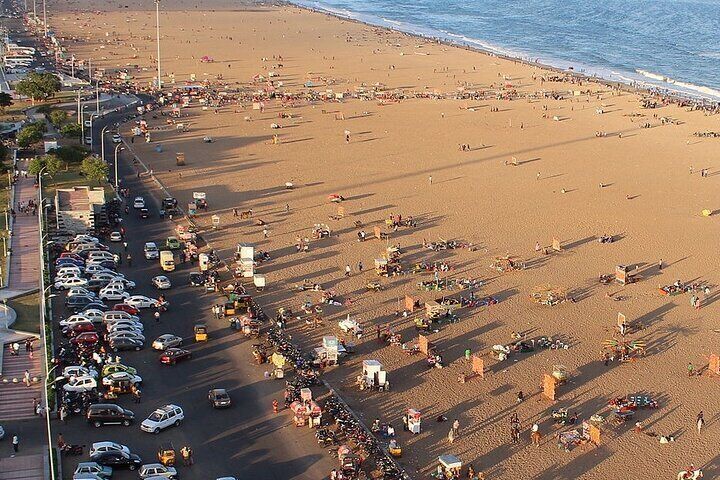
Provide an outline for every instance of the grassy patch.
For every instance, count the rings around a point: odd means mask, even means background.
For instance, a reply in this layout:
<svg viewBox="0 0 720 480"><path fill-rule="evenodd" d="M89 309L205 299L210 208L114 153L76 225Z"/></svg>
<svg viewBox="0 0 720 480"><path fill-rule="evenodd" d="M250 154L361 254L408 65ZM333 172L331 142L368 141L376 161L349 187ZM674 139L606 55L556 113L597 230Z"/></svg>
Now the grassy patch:
<svg viewBox="0 0 720 480"><path fill-rule="evenodd" d="M80 165L69 165L66 171L59 172L53 177L43 182L44 196L54 202L56 189L71 188L78 186L87 186L94 187L99 186L94 182L88 182L80 171ZM114 191L108 182L103 185L106 199L112 197Z"/></svg>
<svg viewBox="0 0 720 480"><path fill-rule="evenodd" d="M17 319L12 328L23 331L40 334L39 315L39 293L34 293L14 298L7 302L10 307L14 309L17 314Z"/></svg>

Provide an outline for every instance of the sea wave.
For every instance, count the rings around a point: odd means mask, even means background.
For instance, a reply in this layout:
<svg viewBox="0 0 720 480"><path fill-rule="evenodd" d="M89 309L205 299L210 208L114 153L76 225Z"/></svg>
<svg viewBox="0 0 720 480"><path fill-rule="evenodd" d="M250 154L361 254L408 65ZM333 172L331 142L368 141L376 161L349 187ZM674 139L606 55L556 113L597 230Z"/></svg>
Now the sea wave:
<svg viewBox="0 0 720 480"><path fill-rule="evenodd" d="M720 90L714 89L710 87L702 86L691 83L678 80L659 74L640 69L636 69L636 72L641 75L650 79L662 82L660 86L675 91L690 94L712 97L716 99L720 99Z"/></svg>

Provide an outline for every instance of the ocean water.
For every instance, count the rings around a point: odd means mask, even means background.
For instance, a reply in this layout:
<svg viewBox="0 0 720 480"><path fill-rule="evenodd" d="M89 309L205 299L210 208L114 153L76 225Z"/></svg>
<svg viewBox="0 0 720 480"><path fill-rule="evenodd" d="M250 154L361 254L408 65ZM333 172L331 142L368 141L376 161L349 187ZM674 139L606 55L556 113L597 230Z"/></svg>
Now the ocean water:
<svg viewBox="0 0 720 480"><path fill-rule="evenodd" d="M398 0L292 0L296 4L333 13L337 15L399 30L443 39L507 55L618 81L649 87L653 86L720 101L720 0Z"/></svg>

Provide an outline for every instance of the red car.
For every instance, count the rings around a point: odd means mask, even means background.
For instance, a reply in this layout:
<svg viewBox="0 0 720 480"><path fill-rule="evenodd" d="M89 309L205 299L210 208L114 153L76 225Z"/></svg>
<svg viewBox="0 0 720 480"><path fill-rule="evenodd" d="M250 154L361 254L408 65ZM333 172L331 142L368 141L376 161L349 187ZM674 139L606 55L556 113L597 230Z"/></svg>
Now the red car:
<svg viewBox="0 0 720 480"><path fill-rule="evenodd" d="M191 353L190 351L178 348L169 348L158 358L162 364L173 365L180 361L192 358L191 357Z"/></svg>
<svg viewBox="0 0 720 480"><path fill-rule="evenodd" d="M99 337L97 332L84 332L71 339L71 343L78 345L95 345L99 341Z"/></svg>
<svg viewBox="0 0 720 480"><path fill-rule="evenodd" d="M96 332L95 326L90 322L83 322L74 324L63 329L63 334L68 337L74 337L86 332Z"/></svg>
<svg viewBox="0 0 720 480"><path fill-rule="evenodd" d="M119 303L121 304L116 304L112 309L112 310L117 311L122 311L134 316L138 316L140 313L139 309L136 308L130 305L123 303Z"/></svg>

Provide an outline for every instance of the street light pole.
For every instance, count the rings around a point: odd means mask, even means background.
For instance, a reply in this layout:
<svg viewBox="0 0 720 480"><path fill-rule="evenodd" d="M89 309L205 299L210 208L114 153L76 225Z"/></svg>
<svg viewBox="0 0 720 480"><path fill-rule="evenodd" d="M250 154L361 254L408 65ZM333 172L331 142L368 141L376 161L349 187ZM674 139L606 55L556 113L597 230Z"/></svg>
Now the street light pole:
<svg viewBox="0 0 720 480"><path fill-rule="evenodd" d="M118 189L118 151L120 150L124 150L124 149L121 144L117 144L115 148L114 161L114 169L115 181L114 179L116 193Z"/></svg>
<svg viewBox="0 0 720 480"><path fill-rule="evenodd" d="M156 30L157 52L157 82L158 90L162 89L161 73L160 50L160 33L159 12L159 8L160 0L155 0L156 8Z"/></svg>
<svg viewBox="0 0 720 480"><path fill-rule="evenodd" d="M105 159L105 144L104 137L105 131L108 127L107 125L102 128L100 137L101 149L101 157L104 163Z"/></svg>
<svg viewBox="0 0 720 480"><path fill-rule="evenodd" d="M43 0L43 17L44 33L44 37L47 38L48 34L47 20L46 5L46 0Z"/></svg>
<svg viewBox="0 0 720 480"><path fill-rule="evenodd" d="M81 92L82 91L78 90L77 107L77 121L78 123L82 123L81 120Z"/></svg>
<svg viewBox="0 0 720 480"><path fill-rule="evenodd" d="M96 80L96 114L98 114L99 116L100 111L99 107L100 105L99 98L100 100L99 85L99 80Z"/></svg>
<svg viewBox="0 0 720 480"><path fill-rule="evenodd" d="M39 247L40 275L40 327L46 358L48 350L48 342L46 325L47 321L46 315L47 311L46 300L45 273L45 248L43 232L44 203L43 198L42 181L43 173L47 166L43 166L38 173L38 192L39 202L38 215L40 243ZM47 387L47 382L44 382L43 394L45 398L45 414L49 459L50 480L55 480L55 462L52 444L52 435L50 421L50 407L48 402ZM43 362L44 378L48 379L47 357Z"/></svg>
<svg viewBox="0 0 720 480"><path fill-rule="evenodd" d="M37 11L36 0L33 0L33 16L35 21L37 21Z"/></svg>

